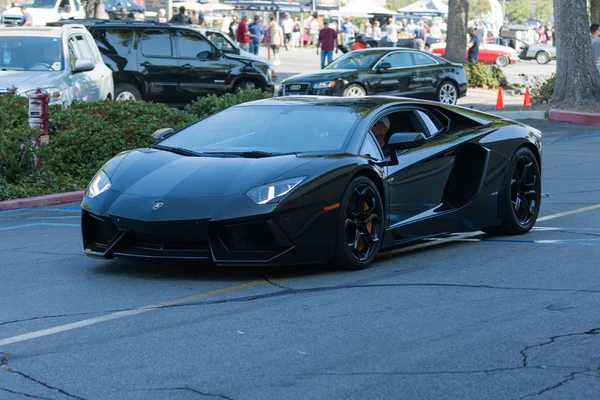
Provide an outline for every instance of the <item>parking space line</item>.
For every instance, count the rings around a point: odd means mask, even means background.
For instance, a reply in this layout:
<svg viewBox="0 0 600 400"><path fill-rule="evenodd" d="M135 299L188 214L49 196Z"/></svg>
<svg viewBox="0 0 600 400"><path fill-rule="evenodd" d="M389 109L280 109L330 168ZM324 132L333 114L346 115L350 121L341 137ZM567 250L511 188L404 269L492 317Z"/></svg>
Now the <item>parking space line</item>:
<svg viewBox="0 0 600 400"><path fill-rule="evenodd" d="M575 214L593 210L598 209L600 209L600 203L595 205L581 208L569 211L559 213L543 217L537 219L537 222L541 222L561 217Z"/></svg>
<svg viewBox="0 0 600 400"><path fill-rule="evenodd" d="M33 227L44 226L54 226L75 227L79 227L82 225L78 224L56 223L32 223L28 224L23 224L12 226L4 227L0 227L0 232Z"/></svg>
<svg viewBox="0 0 600 400"><path fill-rule="evenodd" d="M212 291L182 298L128 310L121 311L68 324L15 336L0 340L0 346L12 344L34 339L80 328L100 323L148 312L175 305L193 302L198 300L217 296L247 289L269 283L265 280L257 280Z"/></svg>
<svg viewBox="0 0 600 400"><path fill-rule="evenodd" d="M54 212L77 212L81 211L81 207L79 206L75 206L77 207L57 208L24 208L0 211L0 215L4 214L24 212L25 211L31 211Z"/></svg>

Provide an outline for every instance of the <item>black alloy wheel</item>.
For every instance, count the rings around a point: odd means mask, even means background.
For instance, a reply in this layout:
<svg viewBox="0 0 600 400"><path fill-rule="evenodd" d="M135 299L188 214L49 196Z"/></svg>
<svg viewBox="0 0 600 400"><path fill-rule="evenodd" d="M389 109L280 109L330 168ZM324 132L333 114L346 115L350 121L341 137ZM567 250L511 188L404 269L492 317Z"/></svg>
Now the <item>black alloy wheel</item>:
<svg viewBox="0 0 600 400"><path fill-rule="evenodd" d="M383 223L384 219L383 208L379 192L371 180L366 177L362 176L353 180L348 187L341 202L340 213L340 228L338 232L338 243L336 264L338 268L353 270L367 268L376 256L379 250L383 233Z"/></svg>
<svg viewBox="0 0 600 400"><path fill-rule="evenodd" d="M529 232L536 222L539 213L541 201L541 176L538 162L532 151L527 148L521 148L512 156L505 189L501 200L502 214L502 222L501 226L483 230L489 233L517 235Z"/></svg>

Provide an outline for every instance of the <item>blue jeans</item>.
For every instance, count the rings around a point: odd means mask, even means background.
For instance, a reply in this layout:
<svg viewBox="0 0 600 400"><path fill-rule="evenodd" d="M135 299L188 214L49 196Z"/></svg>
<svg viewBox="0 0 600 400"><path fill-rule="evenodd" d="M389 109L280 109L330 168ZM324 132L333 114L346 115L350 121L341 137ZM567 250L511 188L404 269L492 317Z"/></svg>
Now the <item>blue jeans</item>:
<svg viewBox="0 0 600 400"><path fill-rule="evenodd" d="M240 48L243 50L248 52L249 51L249 47L250 43L239 43Z"/></svg>
<svg viewBox="0 0 600 400"><path fill-rule="evenodd" d="M252 53L256 55L258 55L259 50L260 46L260 43L256 43L252 42L251 44L250 42L250 53Z"/></svg>
<svg viewBox="0 0 600 400"><path fill-rule="evenodd" d="M325 66L325 59L327 56L327 64L331 63L332 61L333 54L333 50L321 50L321 68L323 69Z"/></svg>

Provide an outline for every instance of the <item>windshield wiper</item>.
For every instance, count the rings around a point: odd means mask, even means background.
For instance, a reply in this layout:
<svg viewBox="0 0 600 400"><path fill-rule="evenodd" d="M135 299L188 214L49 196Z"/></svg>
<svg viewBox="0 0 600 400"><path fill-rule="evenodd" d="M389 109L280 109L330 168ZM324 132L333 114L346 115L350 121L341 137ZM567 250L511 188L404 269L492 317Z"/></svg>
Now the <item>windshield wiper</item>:
<svg viewBox="0 0 600 400"><path fill-rule="evenodd" d="M204 153L207 155L219 155L239 157L246 158L259 158L277 156L284 155L284 153L275 153L260 151L253 151L233 152L229 152L226 151L222 152L214 152ZM287 153L290 154L292 153Z"/></svg>
<svg viewBox="0 0 600 400"><path fill-rule="evenodd" d="M152 148L171 152L177 154L186 156L190 156L201 157L208 156L208 154L187 149L179 147L173 147L157 144L149 146Z"/></svg>
<svg viewBox="0 0 600 400"><path fill-rule="evenodd" d="M5 71L24 71L24 68L12 67L0 67L0 70Z"/></svg>

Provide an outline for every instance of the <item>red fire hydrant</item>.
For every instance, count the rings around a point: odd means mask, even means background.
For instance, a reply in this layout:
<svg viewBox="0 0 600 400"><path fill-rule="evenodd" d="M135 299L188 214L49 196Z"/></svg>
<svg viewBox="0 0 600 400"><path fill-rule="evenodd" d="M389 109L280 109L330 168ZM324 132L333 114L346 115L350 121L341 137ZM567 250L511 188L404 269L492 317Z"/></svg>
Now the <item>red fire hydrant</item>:
<svg viewBox="0 0 600 400"><path fill-rule="evenodd" d="M39 88L37 88L35 92L29 97L29 124L31 128L41 128L41 135L33 138L34 145L38 150L43 142L45 144L49 143L48 129L49 117L49 94L45 91ZM36 156L35 163L36 169L41 167L40 161Z"/></svg>

